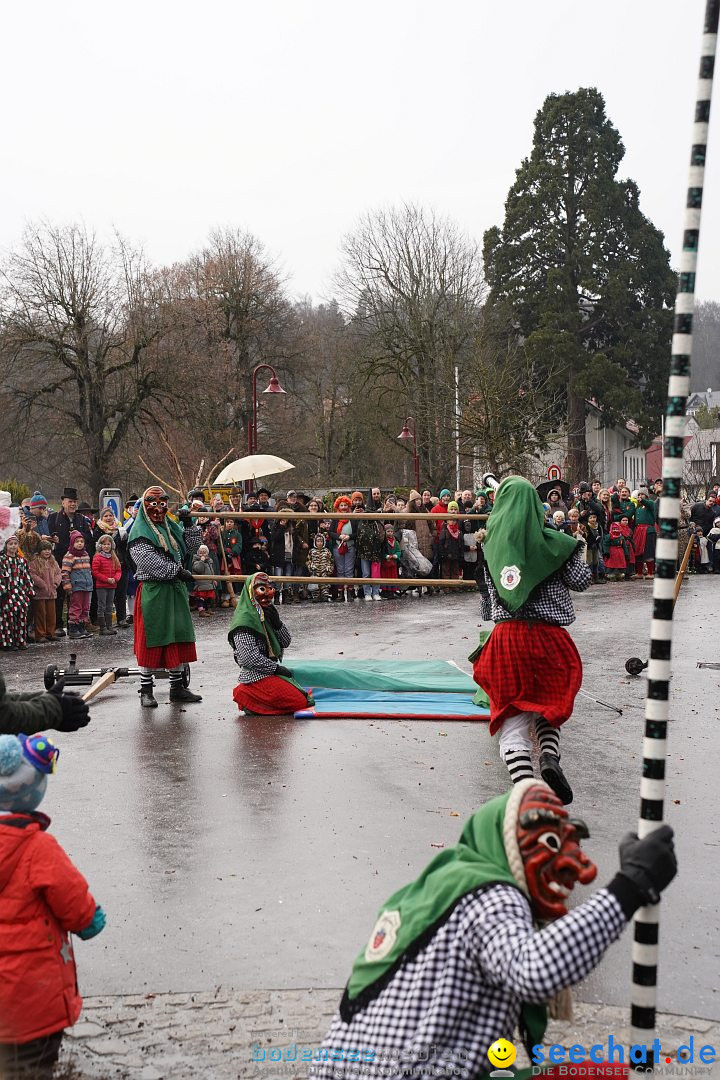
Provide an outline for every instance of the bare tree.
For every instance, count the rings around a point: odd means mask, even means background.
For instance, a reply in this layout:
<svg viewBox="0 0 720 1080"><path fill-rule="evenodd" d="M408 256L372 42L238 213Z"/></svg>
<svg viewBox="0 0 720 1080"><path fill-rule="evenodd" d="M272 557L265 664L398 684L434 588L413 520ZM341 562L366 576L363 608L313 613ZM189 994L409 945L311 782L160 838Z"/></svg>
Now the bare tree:
<svg viewBox="0 0 720 1080"><path fill-rule="evenodd" d="M110 464L131 427L149 415L164 386L158 349L165 330L162 296L141 255L118 236L115 250L107 249L78 225L60 229L45 223L27 228L20 248L10 255L0 275L0 349L3 360L3 390L16 415L29 423L38 422L45 431L48 444L64 450L75 467L82 470L93 492L111 482Z"/></svg>
<svg viewBox="0 0 720 1080"><path fill-rule="evenodd" d="M513 341L503 347L495 336L482 333L477 336L474 350L464 370L463 393L466 404L461 414L459 429L464 451L475 454L482 466L500 477L512 472L530 476L533 471L532 459L547 449L558 428L558 417L563 421L563 402L556 375L544 365L539 365L530 352Z"/></svg>
<svg viewBox="0 0 720 1080"><path fill-rule="evenodd" d="M251 234L227 228L214 231L203 249L168 272L168 286L174 298L176 319L175 335L178 379L196 387L201 384L207 392L191 394L186 416L212 450L227 445L228 436L239 448L243 445L251 415L251 375L255 365L265 362L284 367L292 357L293 310L285 294L280 273L259 240Z"/></svg>
<svg viewBox="0 0 720 1080"><path fill-rule="evenodd" d="M478 246L463 235L453 223L419 207L406 205L400 208L367 215L343 244L344 264L337 277L342 304L352 319L352 326L362 343L367 387L379 397L390 394L417 417L419 455L423 476L433 483L445 482L452 471L455 418L454 369L464 367L478 327L484 287Z"/></svg>

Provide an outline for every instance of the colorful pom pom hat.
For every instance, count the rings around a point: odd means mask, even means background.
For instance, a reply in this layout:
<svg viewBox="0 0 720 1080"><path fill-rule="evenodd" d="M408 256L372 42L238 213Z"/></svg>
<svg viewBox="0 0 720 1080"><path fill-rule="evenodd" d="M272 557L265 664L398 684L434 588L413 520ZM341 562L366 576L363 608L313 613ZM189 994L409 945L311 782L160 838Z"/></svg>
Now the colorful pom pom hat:
<svg viewBox="0 0 720 1080"><path fill-rule="evenodd" d="M48 775L54 772L60 751L45 734L26 736L22 734L17 736L0 734L0 813L31 813L39 806L46 792Z"/></svg>

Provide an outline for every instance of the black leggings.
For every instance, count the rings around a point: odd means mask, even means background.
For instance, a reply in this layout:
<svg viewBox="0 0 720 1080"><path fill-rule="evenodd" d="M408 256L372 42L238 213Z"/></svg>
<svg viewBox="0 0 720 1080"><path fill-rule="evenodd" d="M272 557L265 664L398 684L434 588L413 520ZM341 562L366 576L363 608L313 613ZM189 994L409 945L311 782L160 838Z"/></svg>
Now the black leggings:
<svg viewBox="0 0 720 1080"><path fill-rule="evenodd" d="M64 1032L62 1030L25 1043L15 1044L0 1043L0 1076L5 1080L51 1080L55 1065L57 1061Z"/></svg>

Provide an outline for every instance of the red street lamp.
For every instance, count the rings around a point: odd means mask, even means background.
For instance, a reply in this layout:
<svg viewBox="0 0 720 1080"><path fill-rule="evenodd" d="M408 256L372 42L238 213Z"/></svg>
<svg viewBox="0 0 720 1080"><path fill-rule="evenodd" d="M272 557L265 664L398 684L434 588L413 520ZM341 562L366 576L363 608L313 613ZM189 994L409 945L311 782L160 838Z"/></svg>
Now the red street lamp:
<svg viewBox="0 0 720 1080"><path fill-rule="evenodd" d="M283 394L287 393L279 383L276 371L271 365L263 363L256 366L252 373L252 421L248 428L247 451L249 456L257 452L258 444L257 426L258 422L257 376L260 371L266 369L272 373L269 385L262 393Z"/></svg>
<svg viewBox="0 0 720 1080"><path fill-rule="evenodd" d="M420 469L419 458L417 448L417 432L415 419L411 416L408 416L405 421L401 432L397 439L402 440L413 439L413 462L415 478L415 488L420 493ZM407 426L412 421L412 430Z"/></svg>

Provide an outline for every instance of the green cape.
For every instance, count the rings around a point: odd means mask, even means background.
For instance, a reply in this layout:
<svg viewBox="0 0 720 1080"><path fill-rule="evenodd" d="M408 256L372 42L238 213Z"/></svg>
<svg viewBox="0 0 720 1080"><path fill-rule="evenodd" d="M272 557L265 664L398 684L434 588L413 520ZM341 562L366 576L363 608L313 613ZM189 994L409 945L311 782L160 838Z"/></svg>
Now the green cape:
<svg viewBox="0 0 720 1080"><path fill-rule="evenodd" d="M228 639L232 646L232 634L240 627L246 628L264 638L267 644L270 659L282 662L283 649L274 631L253 599L252 591L257 574L253 574L245 580L238 602L235 608L228 635Z"/></svg>
<svg viewBox="0 0 720 1080"><path fill-rule="evenodd" d="M529 481L517 476L510 476L503 481L497 491L492 512L487 519L487 534L483 550L488 571L502 603L509 612L515 612L525 604L536 587L565 564L577 548L577 541L567 535L545 527L545 512L538 493Z"/></svg>
<svg viewBox="0 0 720 1080"><path fill-rule="evenodd" d="M195 634L189 607L187 586L176 579L169 581L147 581L142 583L141 603L146 642L149 648L165 646L175 643L191 643L195 641ZM158 550L167 554L178 564L183 565L187 554L183 528L177 521L166 515L162 525L153 526L148 519L142 502L130 532L128 546L141 539L147 541Z"/></svg>

